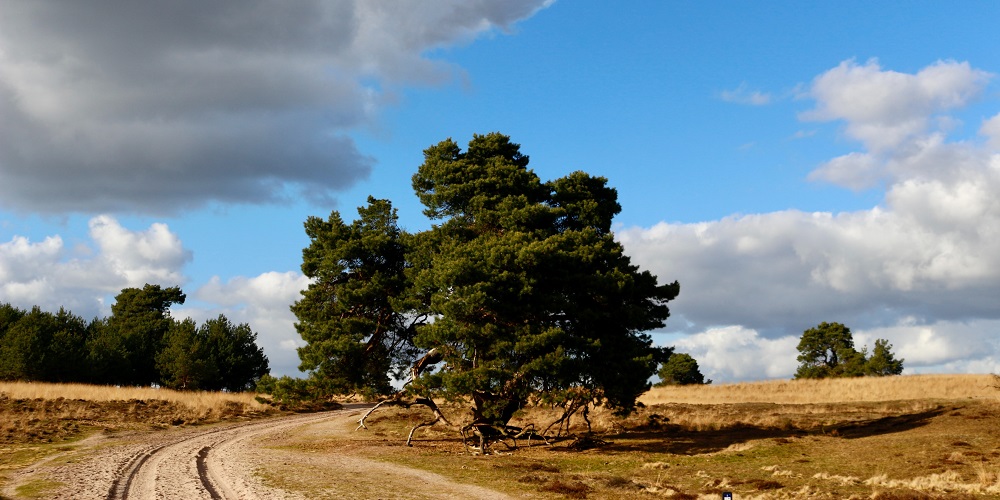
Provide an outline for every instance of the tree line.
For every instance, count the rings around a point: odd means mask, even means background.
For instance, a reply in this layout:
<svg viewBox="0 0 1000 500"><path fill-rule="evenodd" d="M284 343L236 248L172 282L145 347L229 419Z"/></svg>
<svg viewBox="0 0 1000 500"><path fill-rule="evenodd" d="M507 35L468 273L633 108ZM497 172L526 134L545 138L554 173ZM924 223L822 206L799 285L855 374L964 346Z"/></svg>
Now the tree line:
<svg viewBox="0 0 1000 500"><path fill-rule="evenodd" d="M55 314L36 307L26 310L0 303L0 379L7 380L84 383L139 386L159 385L177 389L242 391L252 389L260 378L269 372L268 360L256 342L256 335L247 324L235 324L223 315L198 325L191 319L178 320L171 317L169 307L174 304L183 304L186 297L180 288L146 284L143 288L125 288L116 297L110 316L87 321L61 307Z"/></svg>

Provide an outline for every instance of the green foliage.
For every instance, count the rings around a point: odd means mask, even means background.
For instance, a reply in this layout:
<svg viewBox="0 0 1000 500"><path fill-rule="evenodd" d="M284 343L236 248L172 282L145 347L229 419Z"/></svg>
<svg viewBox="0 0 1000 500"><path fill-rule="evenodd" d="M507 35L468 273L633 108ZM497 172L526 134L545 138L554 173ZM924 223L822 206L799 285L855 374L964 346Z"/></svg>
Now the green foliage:
<svg viewBox="0 0 1000 500"><path fill-rule="evenodd" d="M11 380L44 380L44 365L48 364L46 359L47 349L55 328L51 314L42 311L36 306L11 325L4 336L3 343L0 347L0 378Z"/></svg>
<svg viewBox="0 0 1000 500"><path fill-rule="evenodd" d="M89 340L89 349L96 382L123 385L148 385L159 382L159 375L156 365L156 356L162 346L163 339L173 321L169 314L169 307L173 304L183 304L185 296L179 287L162 288L158 285L147 284L142 288L125 288L116 296L110 317L95 324Z"/></svg>
<svg viewBox="0 0 1000 500"><path fill-rule="evenodd" d="M181 390L193 390L205 388L218 376L218 368L210 356L210 352L204 336L199 334L194 321L190 319L171 324L164 338L164 347L156 356L156 365L160 375L160 380L163 385L170 388Z"/></svg>
<svg viewBox="0 0 1000 500"><path fill-rule="evenodd" d="M877 339L875 343L875 348L865 367L866 375L883 376L901 374L903 369L903 359L895 359L894 355L891 351L892 346L886 339Z"/></svg>
<svg viewBox="0 0 1000 500"><path fill-rule="evenodd" d="M326 387L322 387L322 381L316 377L305 379L294 378L287 376L276 378L268 374L263 376L257 382L255 391L259 394L271 395L269 399L258 395L256 400L262 403L275 405L281 408L296 411L304 411L328 409L333 409L340 406L329 399L330 394Z"/></svg>
<svg viewBox="0 0 1000 500"><path fill-rule="evenodd" d="M399 373L413 363L416 352L412 345L413 318L402 312L401 302L407 286L404 271L406 265L403 233L397 225L396 212L388 201L369 198L367 207L358 208L359 219L347 226L336 211L326 221L311 216L304 225L311 244L303 251L303 273L314 280L292 308L298 320L296 328L307 344L299 349L300 369L312 372L338 393L389 394L392 390L388 373Z"/></svg>
<svg viewBox="0 0 1000 500"><path fill-rule="evenodd" d="M824 322L816 327L806 330L800 340L798 347L800 354L797 359L800 363L794 378L854 377L868 375L884 376L902 373L902 360L895 360L890 350L891 346L883 339L876 340L876 348L871 357L867 357L867 350L857 351L854 346L853 336L849 328L839 323L830 323Z"/></svg>
<svg viewBox="0 0 1000 500"><path fill-rule="evenodd" d="M43 311L36 306L28 313L7 304L0 305L0 379L11 380L26 380L58 382L76 380L85 364L84 344L86 332L86 326L82 319L73 315L62 309L56 314Z"/></svg>
<svg viewBox="0 0 1000 500"><path fill-rule="evenodd" d="M63 309L54 314L35 307L26 312L8 304L0 304L0 379L63 382L83 382L128 385L149 385L158 383L171 388L239 391L252 389L259 378L268 372L268 361L261 348L256 345L256 335L247 324L235 325L222 315L198 327L193 320L177 321L170 317L168 308L172 303L183 303L184 295L178 287L164 288L148 284L143 288L126 288L118 296L110 317L93 320L90 324Z"/></svg>
<svg viewBox="0 0 1000 500"><path fill-rule="evenodd" d="M201 388L209 390L226 390L232 392L252 390L260 378L269 372L268 360L262 349L256 344L257 334L245 323L236 325L220 314L217 318L206 321L198 330L198 337L206 347L206 362L216 370L214 376L209 376Z"/></svg>
<svg viewBox="0 0 1000 500"><path fill-rule="evenodd" d="M657 374L662 381L656 385L680 385L703 384L709 384L713 381L710 379L706 381L703 375L700 371L697 361L691 356L685 353L674 353L661 366Z"/></svg>
<svg viewBox="0 0 1000 500"><path fill-rule="evenodd" d="M387 372L399 373L421 353L435 352L443 366L423 372L407 389L423 397L472 398L475 422L503 426L519 408L533 400L556 404L579 399L605 404L620 413L630 413L658 365L668 357L671 350L654 347L647 331L662 326L669 313L666 303L679 294L679 284L659 285L655 276L634 266L610 231L613 217L620 211L616 192L605 179L580 172L544 184L528 166L528 157L507 137L497 133L474 136L464 152L450 139L424 150L424 162L413 177L413 186L429 217L438 221L430 230L411 235L398 230L395 213L388 201L369 199L369 206L359 209L360 218L348 227L335 211L327 221L310 217L305 226L312 243L303 253L303 273L316 280L293 307L301 334L309 344L299 350L302 366L340 392L389 392Z"/></svg>

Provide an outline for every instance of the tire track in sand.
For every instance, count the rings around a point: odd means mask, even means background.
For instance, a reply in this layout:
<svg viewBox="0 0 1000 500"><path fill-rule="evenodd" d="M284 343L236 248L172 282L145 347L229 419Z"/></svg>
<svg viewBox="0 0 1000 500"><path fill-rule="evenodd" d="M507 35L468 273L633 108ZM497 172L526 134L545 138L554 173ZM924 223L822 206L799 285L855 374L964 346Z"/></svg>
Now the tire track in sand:
<svg viewBox="0 0 1000 500"><path fill-rule="evenodd" d="M147 447L136 452L114 478L106 499L115 500L169 498L211 499L262 498L283 496L278 492L265 492L250 477L229 477L232 472L214 464L210 458L214 449L225 444L253 438L290 428L317 422L343 414L347 410L336 410L331 412L297 415L282 418L234 424L189 434L156 446Z"/></svg>

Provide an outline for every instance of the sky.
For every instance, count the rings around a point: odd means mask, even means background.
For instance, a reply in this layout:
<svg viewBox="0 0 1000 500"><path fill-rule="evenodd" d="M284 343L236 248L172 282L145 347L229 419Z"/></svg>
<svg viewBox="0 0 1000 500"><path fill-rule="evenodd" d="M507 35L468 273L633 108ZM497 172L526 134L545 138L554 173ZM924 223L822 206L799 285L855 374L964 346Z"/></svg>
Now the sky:
<svg viewBox="0 0 1000 500"><path fill-rule="evenodd" d="M426 148L449 137L464 145L476 134L502 131L532 159L529 166L545 181L579 170L609 178L623 208L613 229L636 265L682 287L665 327L652 333L655 341L696 357L704 374L718 383L792 377L801 332L825 321L849 325L859 348L887 338L909 373L1000 373L1000 54L994 47L1000 4L992 2L835 2L641 1L618 4L589 0L460 1L276 0L69 3L52 0L0 0L0 302L55 311L62 306L87 319L107 315L120 289L149 283L182 287L188 299L171 314L203 321L221 314L253 327L276 375L297 375L299 338L289 308L309 282L300 272L304 220L338 210L350 221L369 195L393 200L405 230L429 228L409 182Z"/></svg>

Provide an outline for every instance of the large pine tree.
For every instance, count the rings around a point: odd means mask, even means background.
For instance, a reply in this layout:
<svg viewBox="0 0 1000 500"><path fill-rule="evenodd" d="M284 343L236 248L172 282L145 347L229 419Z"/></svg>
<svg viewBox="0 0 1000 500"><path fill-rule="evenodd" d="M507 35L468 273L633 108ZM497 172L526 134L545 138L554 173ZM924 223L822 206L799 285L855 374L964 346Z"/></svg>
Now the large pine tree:
<svg viewBox="0 0 1000 500"><path fill-rule="evenodd" d="M369 199L369 206L359 210L360 219L347 226L335 211L327 221L311 217L305 224L312 243L304 251L303 272L315 280L293 309L299 319L298 328L308 345L300 350L303 366L339 391L389 392L387 373L425 354L412 372L415 377L407 390L419 397L464 397L473 402L471 430L485 437L501 432L517 410L534 401L562 404L604 404L621 413L629 413L669 351L655 346L646 331L661 327L669 314L666 303L678 295L679 284L658 285L656 277L632 264L611 232L612 219L620 210L616 193L603 178L577 172L551 182L542 182L528 166L528 159L506 135L475 135L464 152L450 139L428 148L412 183L427 215L435 222L431 229L412 235L400 231L389 202ZM438 363L437 370L421 369Z"/></svg>

